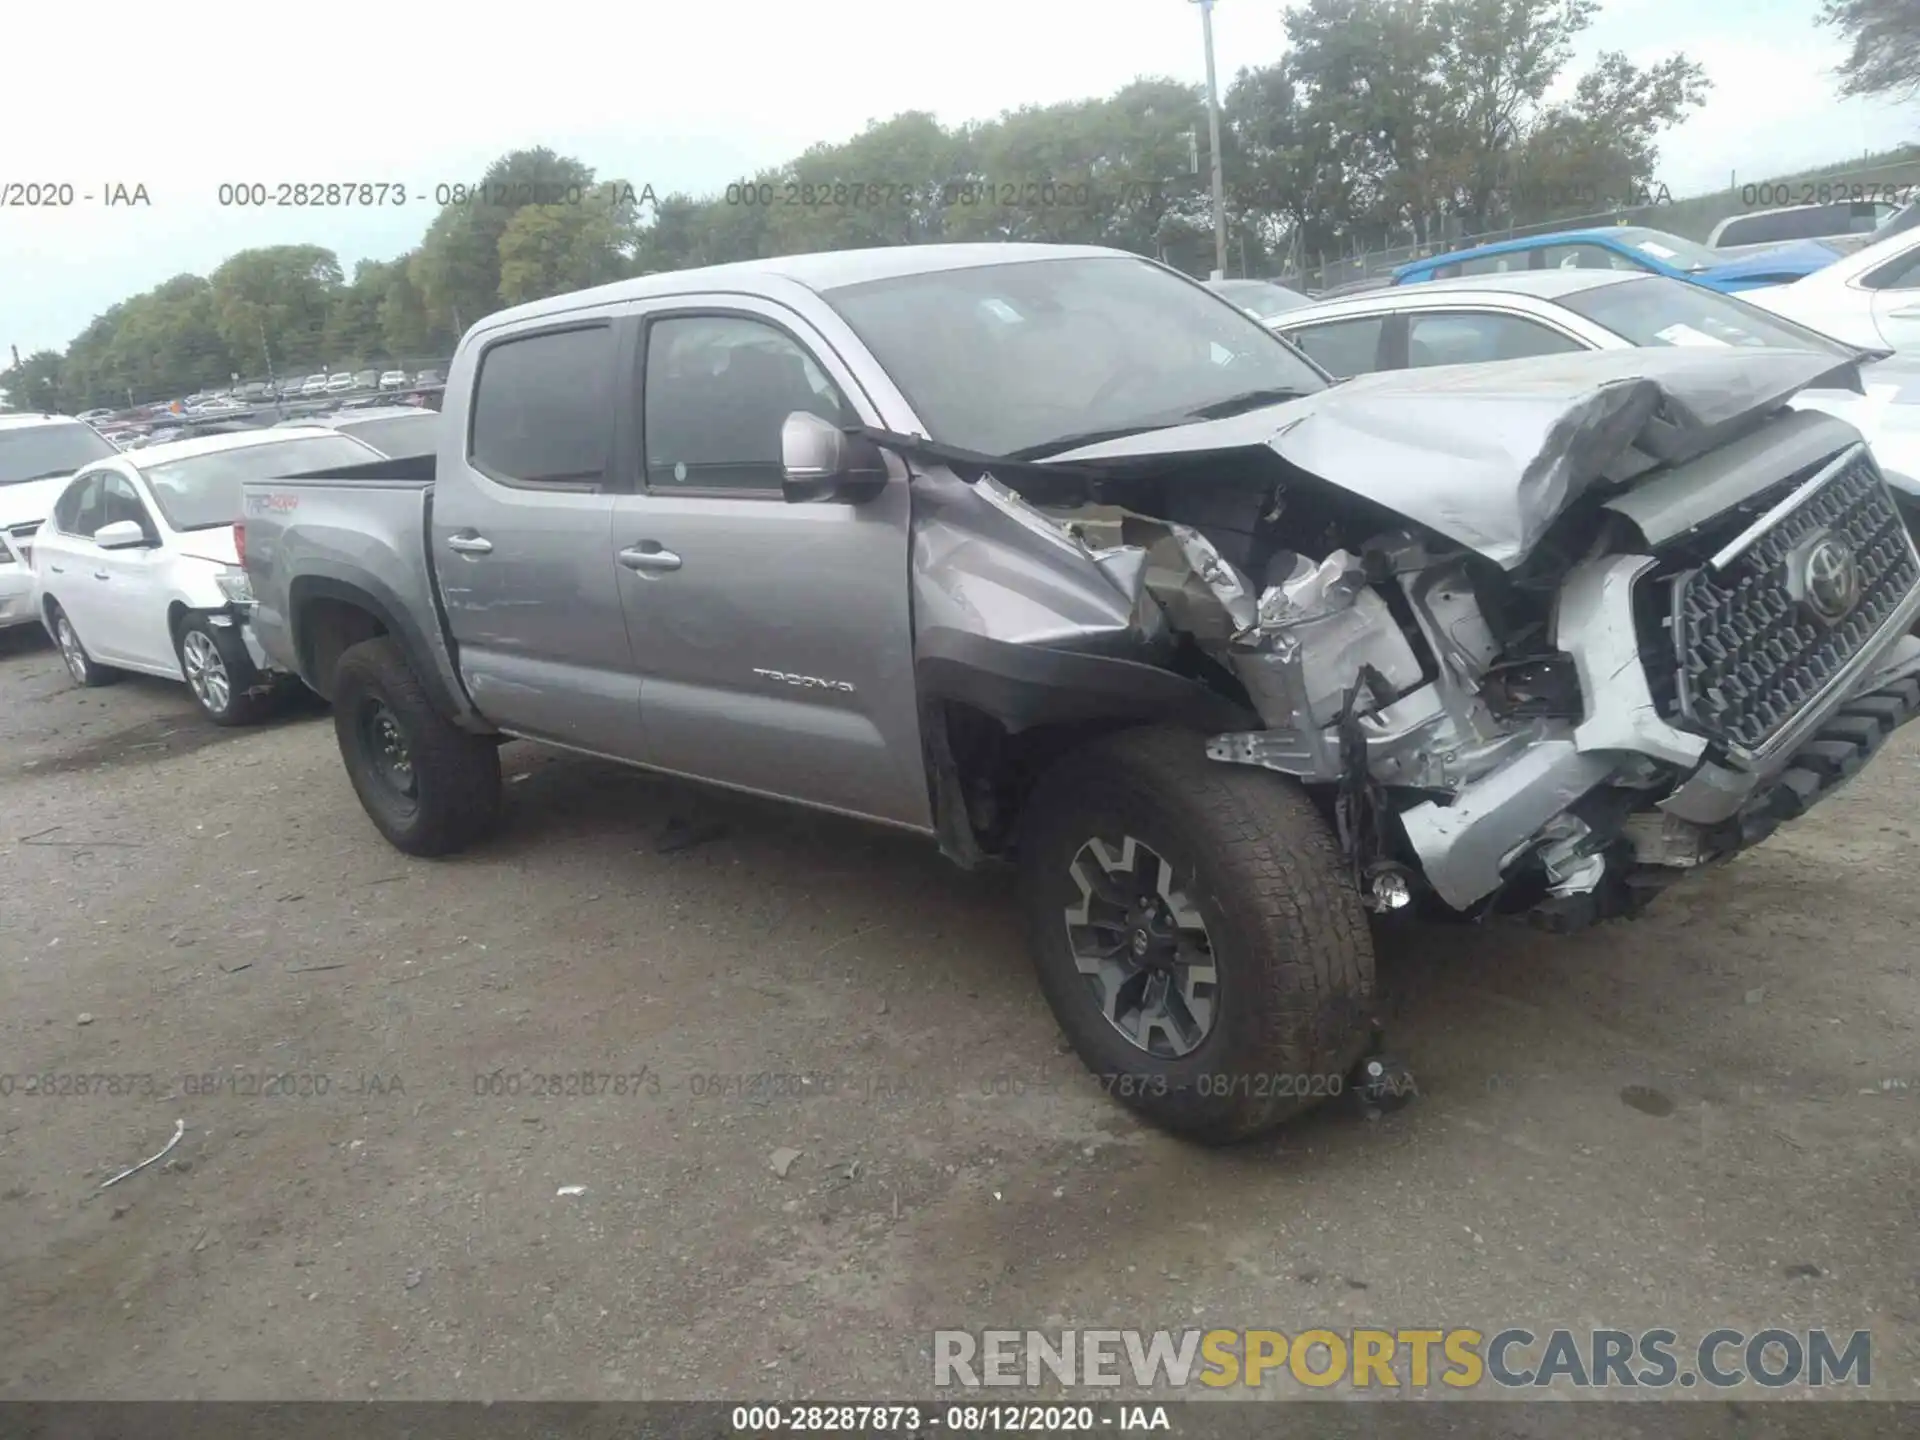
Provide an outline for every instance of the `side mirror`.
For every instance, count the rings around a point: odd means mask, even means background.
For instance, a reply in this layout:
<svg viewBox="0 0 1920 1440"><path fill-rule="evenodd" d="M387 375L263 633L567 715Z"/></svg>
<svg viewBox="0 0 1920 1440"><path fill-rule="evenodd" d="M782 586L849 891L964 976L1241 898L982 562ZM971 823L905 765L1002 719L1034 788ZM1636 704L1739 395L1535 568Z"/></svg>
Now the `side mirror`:
<svg viewBox="0 0 1920 1440"><path fill-rule="evenodd" d="M92 537L94 543L102 549L114 550L146 547L151 543L150 538L137 521L124 520L105 525L99 528Z"/></svg>
<svg viewBox="0 0 1920 1440"><path fill-rule="evenodd" d="M889 476L880 450L866 439L848 435L844 429L809 411L794 411L783 422L782 435L783 496L790 504L839 498L858 503L872 498L883 491Z"/></svg>

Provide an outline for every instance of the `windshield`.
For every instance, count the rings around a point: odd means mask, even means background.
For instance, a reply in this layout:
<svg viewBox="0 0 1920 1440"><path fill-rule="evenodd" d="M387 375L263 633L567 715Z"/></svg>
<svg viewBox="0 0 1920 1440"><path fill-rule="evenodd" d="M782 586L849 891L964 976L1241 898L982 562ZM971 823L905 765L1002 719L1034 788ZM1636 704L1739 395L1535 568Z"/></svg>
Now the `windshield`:
<svg viewBox="0 0 1920 1440"><path fill-rule="evenodd" d="M1667 232L1639 227L1620 227L1614 233L1627 244L1672 267L1694 273L1726 262L1726 258L1704 245Z"/></svg>
<svg viewBox="0 0 1920 1440"><path fill-rule="evenodd" d="M1311 303L1305 296L1272 282L1253 280L1227 280L1213 283L1211 287L1224 298L1262 318L1267 318Z"/></svg>
<svg viewBox="0 0 1920 1440"><path fill-rule="evenodd" d="M1852 360L1860 353L1851 347L1743 301L1693 283L1660 276L1647 276L1565 294L1557 302L1638 346L1745 346L1813 350Z"/></svg>
<svg viewBox="0 0 1920 1440"><path fill-rule="evenodd" d="M1171 425L1255 391L1318 392L1327 382L1307 363L1253 318L1208 296L1202 288L1142 259L1118 256L1031 261L943 270L839 287L825 295L889 372L937 442L991 454L1032 453L1074 437Z"/></svg>
<svg viewBox="0 0 1920 1440"><path fill-rule="evenodd" d="M90 462L119 453L113 445L88 425L75 421L0 428L0 486L71 474Z"/></svg>
<svg viewBox="0 0 1920 1440"><path fill-rule="evenodd" d="M347 436L331 435L291 438L140 467L166 523L175 531L191 531L229 525L241 518L243 481L287 477L364 464L383 456Z"/></svg>
<svg viewBox="0 0 1920 1440"><path fill-rule="evenodd" d="M354 424L344 429L353 437L394 458L406 458L434 454L437 447L438 412L424 411L412 415L395 416Z"/></svg>

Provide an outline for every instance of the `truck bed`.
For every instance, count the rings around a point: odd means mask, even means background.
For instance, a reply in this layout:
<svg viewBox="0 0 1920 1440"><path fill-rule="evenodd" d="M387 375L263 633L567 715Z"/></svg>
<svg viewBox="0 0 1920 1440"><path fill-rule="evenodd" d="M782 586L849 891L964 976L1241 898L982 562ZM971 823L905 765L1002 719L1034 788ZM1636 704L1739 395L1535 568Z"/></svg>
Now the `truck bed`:
<svg viewBox="0 0 1920 1440"><path fill-rule="evenodd" d="M478 725L461 685L445 634L428 540L436 465L433 455L382 459L316 473L247 481L243 486L244 563L254 592L253 632L267 655L327 697L340 639L328 643L296 632L295 615L315 615L314 601L337 601L378 617L381 627L403 641L408 653L433 672L420 677L438 690L449 713L461 723Z"/></svg>
<svg viewBox="0 0 1920 1440"><path fill-rule="evenodd" d="M433 455L379 459L354 466L301 474L257 482L262 485L272 485L291 481L306 484L352 484L370 481L432 481L436 476L437 457Z"/></svg>

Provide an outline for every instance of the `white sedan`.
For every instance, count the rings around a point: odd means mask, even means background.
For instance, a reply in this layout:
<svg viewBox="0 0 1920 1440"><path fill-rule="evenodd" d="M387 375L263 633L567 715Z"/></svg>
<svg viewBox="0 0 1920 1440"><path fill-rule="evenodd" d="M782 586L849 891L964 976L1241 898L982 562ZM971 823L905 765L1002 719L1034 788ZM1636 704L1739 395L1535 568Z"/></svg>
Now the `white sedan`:
<svg viewBox="0 0 1920 1440"><path fill-rule="evenodd" d="M0 629L35 623L38 617L33 604L33 577L30 567L33 538L69 477L85 465L116 454L115 446L87 424L61 415L0 415Z"/></svg>
<svg viewBox="0 0 1920 1440"><path fill-rule="evenodd" d="M1850 343L1920 354L1920 228L1900 229L1794 283L1745 291L1741 297L1761 307Z"/></svg>
<svg viewBox="0 0 1920 1440"><path fill-rule="evenodd" d="M264 719L287 678L273 674L250 634L252 595L236 549L233 526L240 517L242 480L317 472L379 460L381 452L333 431L275 429L184 440L92 462L72 477L34 538L32 554L36 608L77 684L95 687L133 671L186 682L200 708L219 725L240 725Z"/></svg>
<svg viewBox="0 0 1920 1440"><path fill-rule="evenodd" d="M1846 389L1808 389L1793 397L1794 407L1820 410L1851 423L1865 436L1890 484L1920 500L1920 358L1889 355L1884 347L1855 347L1746 303L1752 292L1731 296L1689 282L1642 273L1578 269L1510 272L1377 290L1287 311L1269 326L1338 378L1384 370L1503 360L1576 351L1654 346L1747 346L1821 350L1833 355L1837 364L1858 361L1863 393Z"/></svg>

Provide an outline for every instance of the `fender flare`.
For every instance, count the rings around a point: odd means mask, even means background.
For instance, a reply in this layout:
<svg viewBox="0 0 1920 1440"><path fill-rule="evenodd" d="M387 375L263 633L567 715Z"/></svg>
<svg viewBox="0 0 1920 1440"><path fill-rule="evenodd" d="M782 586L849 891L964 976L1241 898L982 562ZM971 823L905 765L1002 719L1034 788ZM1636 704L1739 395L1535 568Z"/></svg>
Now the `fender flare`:
<svg viewBox="0 0 1920 1440"><path fill-rule="evenodd" d="M430 640L397 597L372 583L346 580L322 574L297 576L290 588L287 608L289 633L301 680L330 701L330 690L317 682L311 635L302 622L303 614L315 600L335 600L358 608L373 616L398 643L439 711L451 722L469 731L486 729L470 701L450 687Z"/></svg>
<svg viewBox="0 0 1920 1440"><path fill-rule="evenodd" d="M1197 680L1139 661L997 640L944 629L917 637L916 670L921 696L963 702L992 717L1012 733L1042 725L1096 721L1175 724L1212 734L1259 728L1258 718Z"/></svg>

